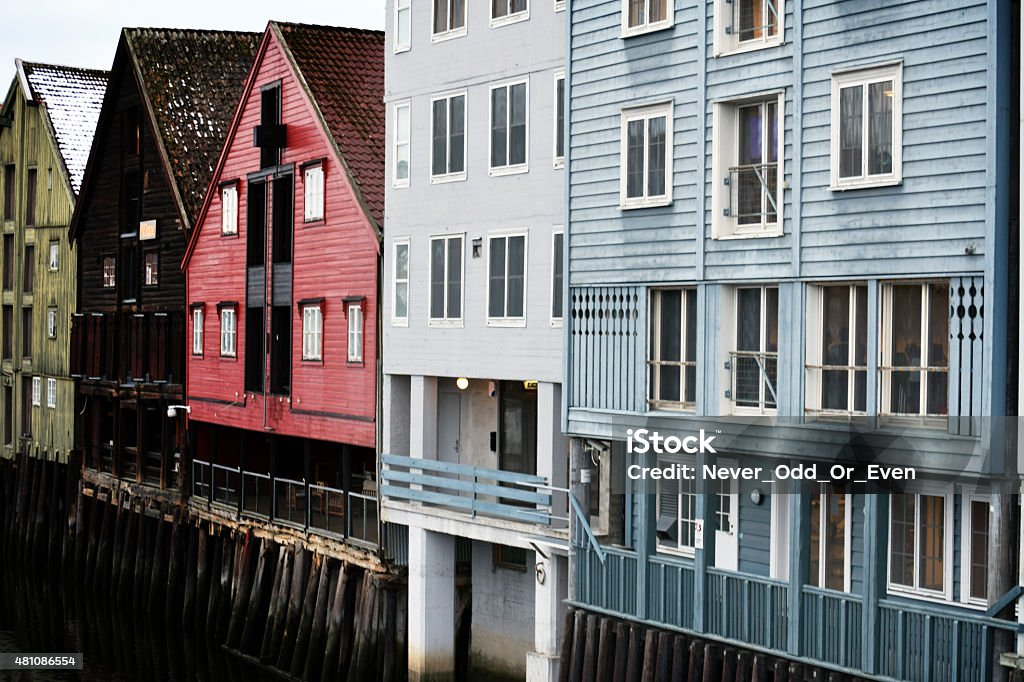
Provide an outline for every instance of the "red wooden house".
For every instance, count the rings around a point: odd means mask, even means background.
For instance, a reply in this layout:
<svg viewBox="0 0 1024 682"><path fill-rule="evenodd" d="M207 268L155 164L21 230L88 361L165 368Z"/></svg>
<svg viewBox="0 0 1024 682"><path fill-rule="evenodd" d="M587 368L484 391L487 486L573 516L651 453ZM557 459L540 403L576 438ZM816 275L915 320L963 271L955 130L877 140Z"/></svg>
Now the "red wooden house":
<svg viewBox="0 0 1024 682"><path fill-rule="evenodd" d="M188 321L187 394L194 447L193 492L244 511L375 543L376 538L377 327L384 189L383 32L270 22L262 40L183 261L187 282Z"/></svg>

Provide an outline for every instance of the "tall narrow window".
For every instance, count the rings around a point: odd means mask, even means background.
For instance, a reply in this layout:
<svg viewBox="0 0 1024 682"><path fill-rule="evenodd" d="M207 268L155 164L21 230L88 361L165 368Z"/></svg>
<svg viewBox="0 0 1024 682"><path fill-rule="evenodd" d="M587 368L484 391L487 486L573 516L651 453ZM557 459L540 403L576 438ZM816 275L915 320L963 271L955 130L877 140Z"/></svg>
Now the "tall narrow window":
<svg viewBox="0 0 1024 682"><path fill-rule="evenodd" d="M59 269L60 255L59 242L55 240L49 242L49 253L48 262L50 271L56 271Z"/></svg>
<svg viewBox="0 0 1024 682"><path fill-rule="evenodd" d="M990 510L989 502L984 498L965 495L964 551L965 577L961 584L962 600L987 605L988 595L988 562Z"/></svg>
<svg viewBox="0 0 1024 682"><path fill-rule="evenodd" d="M432 99L432 135L431 174L433 179L461 179L465 177L465 165L466 147L465 143L466 99L465 94L461 94Z"/></svg>
<svg viewBox="0 0 1024 682"><path fill-rule="evenodd" d="M32 226L36 224L36 220L37 200L36 196L37 186L37 169L31 168L27 170L26 177L25 226Z"/></svg>
<svg viewBox="0 0 1024 682"><path fill-rule="evenodd" d="M33 245L26 245L24 251L23 278L23 293L32 293L34 286L34 276L35 254Z"/></svg>
<svg viewBox="0 0 1024 682"><path fill-rule="evenodd" d="M490 150L490 167L492 172L521 172L527 170L527 128L528 124L527 101L527 81L491 87L490 91L491 99L490 123L491 127Z"/></svg>
<svg viewBox="0 0 1024 682"><path fill-rule="evenodd" d="M401 187L408 186L410 178L410 102L403 102L394 106L393 173L393 183L395 187Z"/></svg>
<svg viewBox="0 0 1024 682"><path fill-rule="evenodd" d="M810 526L810 554L809 585L845 592L849 586L847 568L847 549L850 531L849 516L851 496L837 491L830 485L825 485L820 493L811 497Z"/></svg>
<svg viewBox="0 0 1024 682"><path fill-rule="evenodd" d="M951 506L949 497L945 495L919 494L892 494L890 502L890 538L889 587L891 591L907 591L931 594L947 595L951 581L945 570L947 559L948 539L952 537L951 526Z"/></svg>
<svg viewBox="0 0 1024 682"><path fill-rule="evenodd" d="M4 166L4 189L3 220L12 222L15 218L15 167L12 163Z"/></svg>
<svg viewBox="0 0 1024 682"><path fill-rule="evenodd" d="M34 406L41 406L41 377L37 376L31 377L31 404Z"/></svg>
<svg viewBox="0 0 1024 682"><path fill-rule="evenodd" d="M55 410L57 401L57 380L54 378L47 378L47 407Z"/></svg>
<svg viewBox="0 0 1024 682"><path fill-rule="evenodd" d="M834 188L895 184L901 180L902 142L902 63L877 68L834 74L832 81L831 181Z"/></svg>
<svg viewBox="0 0 1024 682"><path fill-rule="evenodd" d="M560 168L564 165L565 147L565 73L557 73L554 78L554 133L553 137L554 141L554 164L556 168Z"/></svg>
<svg viewBox="0 0 1024 682"><path fill-rule="evenodd" d="M324 173L322 165L318 164L306 168L303 175L304 179L304 218L305 222L319 221L324 219L325 196L324 189Z"/></svg>
<svg viewBox="0 0 1024 682"><path fill-rule="evenodd" d="M737 164L729 170L730 186L734 188L735 216L740 226L761 226L778 223L778 103L774 99L762 102L740 106L737 113L739 142Z"/></svg>
<svg viewBox="0 0 1024 682"><path fill-rule="evenodd" d="M625 208L668 204L671 200L672 175L672 103L623 110L621 118L620 143L621 162L620 191L620 204Z"/></svg>
<svg viewBox="0 0 1024 682"><path fill-rule="evenodd" d="M744 287L737 289L736 306L736 351L730 354L731 392L735 405L740 408L754 409L758 411L775 410L777 402L776 387L778 352L778 287Z"/></svg>
<svg viewBox="0 0 1024 682"><path fill-rule="evenodd" d="M430 322L435 323L454 322L461 321L462 314L463 248L463 236L432 237L430 241Z"/></svg>
<svg viewBox="0 0 1024 682"><path fill-rule="evenodd" d="M13 321L14 315L13 310L13 306L7 305L2 306L2 360L13 360L13 354L14 326Z"/></svg>
<svg viewBox="0 0 1024 682"><path fill-rule="evenodd" d="M103 288L115 288L117 283L116 270L116 256L104 256L102 260L102 284Z"/></svg>
<svg viewBox="0 0 1024 682"><path fill-rule="evenodd" d="M409 293L409 253L410 247L409 240L394 242L393 303L392 318L394 326L404 326L408 324Z"/></svg>
<svg viewBox="0 0 1024 682"><path fill-rule="evenodd" d="M622 0L623 4L622 15L622 26L623 34L627 36L668 27L672 25L672 5L670 0Z"/></svg>
<svg viewBox="0 0 1024 682"><path fill-rule="evenodd" d="M349 303L348 308L348 336L347 340L348 346L347 358L348 362L362 362L363 358L363 315L361 303Z"/></svg>
<svg viewBox="0 0 1024 682"><path fill-rule="evenodd" d="M867 338L868 334L867 285L828 285L810 289L811 295L817 297L819 322L814 343L808 346L808 361L809 410L826 413L849 414L866 412L867 384Z"/></svg>
<svg viewBox="0 0 1024 682"><path fill-rule="evenodd" d="M147 250L144 254L144 286L152 287L159 285L159 253L155 250Z"/></svg>
<svg viewBox="0 0 1024 682"><path fill-rule="evenodd" d="M232 307L223 307L220 311L220 329L221 333L220 354L226 357L236 357L236 310Z"/></svg>
<svg viewBox="0 0 1024 682"><path fill-rule="evenodd" d="M491 0L491 19L492 25L511 22L517 20L527 18L529 7L528 0Z"/></svg>
<svg viewBox="0 0 1024 682"><path fill-rule="evenodd" d="M22 307L22 357L29 360L32 356L33 346L33 307Z"/></svg>
<svg viewBox="0 0 1024 682"><path fill-rule="evenodd" d="M433 34L435 38L452 37L465 34L466 28L466 0L433 0Z"/></svg>
<svg viewBox="0 0 1024 682"><path fill-rule="evenodd" d="M192 354L195 356L203 356L204 314L204 310L202 306L196 306L192 308Z"/></svg>
<svg viewBox="0 0 1024 682"><path fill-rule="evenodd" d="M221 229L223 235L232 235L237 234L238 228L238 195L237 184L230 184L221 188L221 212L222 224Z"/></svg>
<svg viewBox="0 0 1024 682"><path fill-rule="evenodd" d="M560 322L563 317L563 297L564 275L564 233L556 230L553 234L552 257L552 294L551 317L553 322Z"/></svg>
<svg viewBox="0 0 1024 682"><path fill-rule="evenodd" d="M281 124L281 87L279 83L263 87L261 91L261 106L260 123L257 143L261 150L261 168L265 168L275 166L280 163L281 151L285 144L285 128Z"/></svg>
<svg viewBox="0 0 1024 682"><path fill-rule="evenodd" d="M949 336L949 286L946 281L920 284L890 284L883 289L882 365L881 374L883 412L895 416L944 417L948 412Z"/></svg>
<svg viewBox="0 0 1024 682"><path fill-rule="evenodd" d="M508 235L489 238L488 316L488 320L525 320L526 264L526 235Z"/></svg>
<svg viewBox="0 0 1024 682"><path fill-rule="evenodd" d="M648 365L649 405L656 409L673 409L692 410L696 403L697 313L696 288L654 290L651 295L650 342Z"/></svg>
<svg viewBox="0 0 1024 682"><path fill-rule="evenodd" d="M411 0L396 0L395 7L395 22L394 43L393 48L396 53L405 51L410 49L411 43Z"/></svg>
<svg viewBox="0 0 1024 682"><path fill-rule="evenodd" d="M15 242L13 234L5 234L3 237L3 265L2 282L4 291L9 291L13 290L14 282L14 272Z"/></svg>
<svg viewBox="0 0 1024 682"><path fill-rule="evenodd" d="M319 304L314 305L307 305L302 308L303 321L302 334L302 360L322 360L323 326L322 310Z"/></svg>
<svg viewBox="0 0 1024 682"><path fill-rule="evenodd" d="M664 478L657 481L656 507L657 511L657 547L659 551L677 552L687 556L692 556L694 552L697 515L697 493L695 481L681 478L677 479ZM657 465L662 468L680 465L682 463L672 460L663 460ZM687 465L694 466L695 462L691 460Z"/></svg>
<svg viewBox="0 0 1024 682"><path fill-rule="evenodd" d="M47 337L52 340L57 338L58 324L58 309L55 307L49 307L47 310Z"/></svg>
<svg viewBox="0 0 1024 682"><path fill-rule="evenodd" d="M41 404L40 389L40 377L32 377L31 383L26 376L22 375L22 380L21 384L22 388L22 436L26 438L30 438L32 434L33 411L29 405L37 407Z"/></svg>

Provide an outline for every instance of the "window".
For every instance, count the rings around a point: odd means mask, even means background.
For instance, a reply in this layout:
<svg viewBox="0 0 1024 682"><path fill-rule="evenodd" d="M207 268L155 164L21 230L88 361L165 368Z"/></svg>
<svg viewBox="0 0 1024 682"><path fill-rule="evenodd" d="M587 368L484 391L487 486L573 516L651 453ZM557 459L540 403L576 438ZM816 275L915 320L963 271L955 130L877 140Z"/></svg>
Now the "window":
<svg viewBox="0 0 1024 682"><path fill-rule="evenodd" d="M432 99L432 126L431 177L435 180L456 180L465 178L466 149L465 144L466 97L464 93Z"/></svg>
<svg viewBox="0 0 1024 682"><path fill-rule="evenodd" d="M393 50L397 53L409 50L411 46L411 0L396 0L395 7L395 29Z"/></svg>
<svg viewBox="0 0 1024 682"><path fill-rule="evenodd" d="M408 187L410 176L410 102L404 102L395 105L394 114L393 185L397 187Z"/></svg>
<svg viewBox="0 0 1024 682"><path fill-rule="evenodd" d="M37 169L29 168L26 174L26 193L25 216L25 226L31 226L36 224L36 205Z"/></svg>
<svg viewBox="0 0 1024 682"><path fill-rule="evenodd" d="M651 292L650 344L648 364L648 405L653 408L682 409L694 409L696 402L697 312L696 288L683 289L659 289Z"/></svg>
<svg viewBox="0 0 1024 682"><path fill-rule="evenodd" d="M4 197L3 218L6 222L15 220L15 168L14 164L4 165Z"/></svg>
<svg viewBox="0 0 1024 682"><path fill-rule="evenodd" d="M491 0L491 26L497 26L521 20L528 19L529 5L528 0Z"/></svg>
<svg viewBox="0 0 1024 682"><path fill-rule="evenodd" d="M497 320L516 320L525 321L526 263L526 234L489 237L488 316L488 321Z"/></svg>
<svg viewBox="0 0 1024 682"><path fill-rule="evenodd" d="M745 411L752 410L762 413L776 408L776 387L778 352L778 287L738 287L736 295L736 351L730 353L731 393L735 406Z"/></svg>
<svg viewBox="0 0 1024 682"><path fill-rule="evenodd" d="M304 222L312 222L323 220L325 215L324 169L321 163L305 168L304 173Z"/></svg>
<svg viewBox="0 0 1024 682"><path fill-rule="evenodd" d="M34 267L35 263L34 246L30 244L25 246L24 255L23 278L23 293L32 293L34 286Z"/></svg>
<svg viewBox="0 0 1024 682"><path fill-rule="evenodd" d="M552 284L551 307L551 317L553 325L560 326L563 318L564 259L564 233L560 230L553 232L552 249Z"/></svg>
<svg viewBox="0 0 1024 682"><path fill-rule="evenodd" d="M784 0L715 0L715 24L714 47L716 56L732 51L756 49L779 44L783 36Z"/></svg>
<svg viewBox="0 0 1024 682"><path fill-rule="evenodd" d="M466 35L466 7L465 0L433 0L433 39L435 40Z"/></svg>
<svg viewBox="0 0 1024 682"><path fill-rule="evenodd" d="M222 226L221 224L222 235L235 235L238 231L238 193L237 184L230 184L221 188L221 202L222 200L221 212Z"/></svg>
<svg viewBox="0 0 1024 682"><path fill-rule="evenodd" d="M105 256L102 260L102 284L103 288L115 288L117 283L116 272L116 256Z"/></svg>
<svg viewBox="0 0 1024 682"><path fill-rule="evenodd" d="M952 580L944 568L951 563L951 544L946 540L952 538L952 509L951 496L946 494L931 494L910 493L906 494L893 494L890 499L889 591L937 595L948 598Z"/></svg>
<svg viewBox="0 0 1024 682"><path fill-rule="evenodd" d="M221 356L230 357L236 357L236 310L232 307L223 307L220 311L221 341L220 346L220 352Z"/></svg>
<svg viewBox="0 0 1024 682"><path fill-rule="evenodd" d="M808 291L809 306L807 384L808 410L812 412L844 414L864 414L867 408L867 343L868 337L867 286L862 284L811 286Z"/></svg>
<svg viewBox="0 0 1024 682"><path fill-rule="evenodd" d="M307 305L302 307L303 324L302 331L302 360L322 360L323 327L322 308L318 305Z"/></svg>
<svg viewBox="0 0 1024 682"><path fill-rule="evenodd" d="M54 378L47 378L47 407L55 410L57 401L57 380Z"/></svg>
<svg viewBox="0 0 1024 682"><path fill-rule="evenodd" d="M948 414L949 333L949 285L945 282L893 284L884 286L882 304L883 313L881 382L882 388L881 413L898 416L902 415L918 417L943 417Z"/></svg>
<svg viewBox="0 0 1024 682"><path fill-rule="evenodd" d="M410 245L408 240L394 242L393 296L392 322L394 326L407 326L408 322L409 292L409 253Z"/></svg>
<svg viewBox="0 0 1024 682"><path fill-rule="evenodd" d="M362 362L363 358L363 312L361 303L348 303L348 336L347 341L348 345L347 360L355 363Z"/></svg>
<svg viewBox="0 0 1024 682"><path fill-rule="evenodd" d="M831 100L831 183L833 189L838 189L898 184L902 178L902 64L893 64L871 69L833 74Z"/></svg>
<svg viewBox="0 0 1024 682"><path fill-rule="evenodd" d="M528 550L522 548L495 544L493 552L493 562L496 567L526 572L528 566Z"/></svg>
<svg viewBox="0 0 1024 682"><path fill-rule="evenodd" d="M623 37L661 29L672 26L673 18L670 4L671 0L623 0L622 13L622 29Z"/></svg>
<svg viewBox="0 0 1024 682"><path fill-rule="evenodd" d="M49 271L57 271L59 268L60 253L59 252L59 242L55 240L49 242Z"/></svg>
<svg viewBox="0 0 1024 682"><path fill-rule="evenodd" d="M14 280L14 269L15 243L13 234L5 234L3 237L3 291L9 291L13 290Z"/></svg>
<svg viewBox="0 0 1024 682"><path fill-rule="evenodd" d="M58 314L57 307L49 307L47 310L47 334L49 339L57 339Z"/></svg>
<svg viewBox="0 0 1024 682"><path fill-rule="evenodd" d="M675 479L658 479L656 499L657 519L657 547L659 551L677 552L691 557L694 551L697 496L696 481L681 478ZM658 467L681 466L681 462L659 460ZM695 460L691 460L687 465L695 467Z"/></svg>
<svg viewBox="0 0 1024 682"><path fill-rule="evenodd" d="M22 397L22 436L25 438L30 438L32 433L33 410L29 408L29 404L36 406L40 406L40 392L39 377L34 377L30 383L24 375L21 381Z"/></svg>
<svg viewBox="0 0 1024 682"><path fill-rule="evenodd" d="M159 283L159 256L157 251L153 250L149 250L144 253L144 286L157 286Z"/></svg>
<svg viewBox="0 0 1024 682"><path fill-rule="evenodd" d="M821 492L811 497L810 524L810 551L809 584L817 587L840 591L850 591L848 564L850 544L851 496L838 491L830 484L823 484Z"/></svg>
<svg viewBox="0 0 1024 682"><path fill-rule="evenodd" d="M33 376L31 383L31 404L34 406L41 406L41 377L37 376Z"/></svg>
<svg viewBox="0 0 1024 682"><path fill-rule="evenodd" d="M2 359L8 361L13 359L13 307L5 304L2 309Z"/></svg>
<svg viewBox="0 0 1024 682"><path fill-rule="evenodd" d="M527 168L527 111L528 103L527 82L522 82L493 86L490 90L490 122L491 127L490 148L490 164L491 174L498 174L510 172L525 172Z"/></svg>
<svg viewBox="0 0 1024 682"><path fill-rule="evenodd" d="M22 307L22 357L27 359L32 357L33 325L33 307Z"/></svg>
<svg viewBox="0 0 1024 682"><path fill-rule="evenodd" d="M565 144L565 74L560 72L554 75L554 148L553 155L555 168L564 168Z"/></svg>
<svg viewBox="0 0 1024 682"><path fill-rule="evenodd" d="M620 203L623 208L665 205L671 203L672 167L672 145L673 107L671 103L623 110L621 115L620 146L621 171L620 184Z"/></svg>
<svg viewBox="0 0 1024 682"><path fill-rule="evenodd" d="M204 308L200 305L192 308L192 354L195 356L203 356L204 314Z"/></svg>
<svg viewBox="0 0 1024 682"><path fill-rule="evenodd" d="M437 324L462 321L463 243L463 236L459 236L435 237L430 239L430 323Z"/></svg>
<svg viewBox="0 0 1024 682"><path fill-rule="evenodd" d="M989 541L990 503L985 497L977 495L963 495L963 511L962 532L963 546L961 588L961 601L988 606L988 557Z"/></svg>

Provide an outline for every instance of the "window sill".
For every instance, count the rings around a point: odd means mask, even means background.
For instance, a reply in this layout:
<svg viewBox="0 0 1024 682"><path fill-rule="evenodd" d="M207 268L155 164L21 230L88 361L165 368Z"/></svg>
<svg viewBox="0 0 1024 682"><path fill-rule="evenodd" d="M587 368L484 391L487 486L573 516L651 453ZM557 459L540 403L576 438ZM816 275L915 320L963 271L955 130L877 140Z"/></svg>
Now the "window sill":
<svg viewBox="0 0 1024 682"><path fill-rule="evenodd" d="M300 360L303 364L318 365L322 366L324 363L322 358L304 357Z"/></svg>
<svg viewBox="0 0 1024 682"><path fill-rule="evenodd" d="M887 596L900 597L950 606L954 606L961 603L953 601L950 595L946 593L917 589L895 584L887 583Z"/></svg>
<svg viewBox="0 0 1024 682"><path fill-rule="evenodd" d="M690 416L696 416L696 405L676 406L665 404L649 403L645 416L677 416L681 415Z"/></svg>
<svg viewBox="0 0 1024 682"><path fill-rule="evenodd" d="M528 10L498 18L491 18L489 24L492 29L529 20L530 16Z"/></svg>
<svg viewBox="0 0 1024 682"><path fill-rule="evenodd" d="M431 42L435 44L462 37L467 36L467 31L465 27L455 29L441 33L434 33L431 37Z"/></svg>
<svg viewBox="0 0 1024 682"><path fill-rule="evenodd" d="M217 357L223 360L236 361L237 359L237 355L231 355L223 354L223 353Z"/></svg>
<svg viewBox="0 0 1024 682"><path fill-rule="evenodd" d="M364 366L364 362L361 360L346 360L346 366L353 367L360 367L360 368Z"/></svg>
<svg viewBox="0 0 1024 682"><path fill-rule="evenodd" d="M781 229L774 229L772 230L764 230L745 232L734 232L723 234L718 234L713 236L713 240L726 241L748 239L782 237L784 233Z"/></svg>
<svg viewBox="0 0 1024 682"><path fill-rule="evenodd" d="M394 54L400 54L411 50L411 45L404 45L400 46L394 46Z"/></svg>
<svg viewBox="0 0 1024 682"><path fill-rule="evenodd" d="M391 326L401 328L407 328L409 325L407 318L399 318L397 319L392 319Z"/></svg>
<svg viewBox="0 0 1024 682"><path fill-rule="evenodd" d="M304 220L303 225L305 227L313 227L325 225L326 221L325 217L320 217L320 218L308 220Z"/></svg>
<svg viewBox="0 0 1024 682"><path fill-rule="evenodd" d="M428 327L439 328L464 328L464 323L462 319L432 319L428 321Z"/></svg>
<svg viewBox="0 0 1024 682"><path fill-rule="evenodd" d="M564 169L564 157L559 157L554 160L553 165L553 169L560 170Z"/></svg>
<svg viewBox="0 0 1024 682"><path fill-rule="evenodd" d="M834 183L830 185L829 190L835 192L841 192L849 190L892 187L902 185L902 178L896 177L890 177L885 179L871 180L862 180Z"/></svg>
<svg viewBox="0 0 1024 682"><path fill-rule="evenodd" d="M200 354L193 353L189 356L194 359L203 359L204 355L200 353Z"/></svg>
<svg viewBox="0 0 1024 682"><path fill-rule="evenodd" d="M408 178L404 180L393 180L392 185L392 189L401 189L408 188L410 185Z"/></svg>
<svg viewBox="0 0 1024 682"><path fill-rule="evenodd" d="M464 172L460 172L458 173L454 173L442 175L431 175L430 182L432 184L445 184L447 183L465 181L468 175Z"/></svg>
<svg viewBox="0 0 1024 682"><path fill-rule="evenodd" d="M659 197L661 198L641 199L643 200L633 199L627 199L620 202L620 210L628 210L648 208L652 208L670 206L673 202L672 197Z"/></svg>
<svg viewBox="0 0 1024 682"><path fill-rule="evenodd" d="M691 548L683 548L675 549L668 547L664 547L659 544L655 547L657 553L679 558L694 559L695 554L695 550Z"/></svg>
<svg viewBox="0 0 1024 682"><path fill-rule="evenodd" d="M621 38L625 39L672 28L674 24L671 18L659 22L644 24L639 26L629 27L623 23L621 29Z"/></svg>
<svg viewBox="0 0 1024 682"><path fill-rule="evenodd" d="M529 169L527 164L520 164L513 166L493 167L489 168L489 175L492 177L520 174L527 173Z"/></svg>
<svg viewBox="0 0 1024 682"><path fill-rule="evenodd" d="M551 328L564 328L564 318L554 318L550 320L550 324Z"/></svg>
<svg viewBox="0 0 1024 682"><path fill-rule="evenodd" d="M776 417L778 413L778 408L763 408L739 406L733 404L731 414L732 416L755 417Z"/></svg>
<svg viewBox="0 0 1024 682"><path fill-rule="evenodd" d="M527 326L526 318L487 318L486 323L487 327L503 328L523 328Z"/></svg>
<svg viewBox="0 0 1024 682"><path fill-rule="evenodd" d="M566 6L564 0L557 2L555 2L554 9L555 13L564 11Z"/></svg>
<svg viewBox="0 0 1024 682"><path fill-rule="evenodd" d="M224 232L222 231L220 235L222 239L236 239L239 237L239 233L237 231L231 232Z"/></svg>
<svg viewBox="0 0 1024 682"><path fill-rule="evenodd" d="M776 36L775 38L762 40L753 40L742 43L737 41L731 46L719 52L715 53L716 58L748 53L780 46L785 42L780 37ZM727 36L726 40L730 40Z"/></svg>

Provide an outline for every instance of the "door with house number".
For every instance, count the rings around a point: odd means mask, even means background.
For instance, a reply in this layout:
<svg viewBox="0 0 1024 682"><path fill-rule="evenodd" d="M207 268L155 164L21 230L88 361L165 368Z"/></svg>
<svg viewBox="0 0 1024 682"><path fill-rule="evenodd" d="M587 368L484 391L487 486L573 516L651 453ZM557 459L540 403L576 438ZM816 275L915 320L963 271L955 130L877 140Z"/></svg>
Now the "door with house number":
<svg viewBox="0 0 1024 682"><path fill-rule="evenodd" d="M715 568L738 571L738 480L723 480L716 483L717 507L715 515ZM736 466L736 464L722 461L721 466Z"/></svg>

